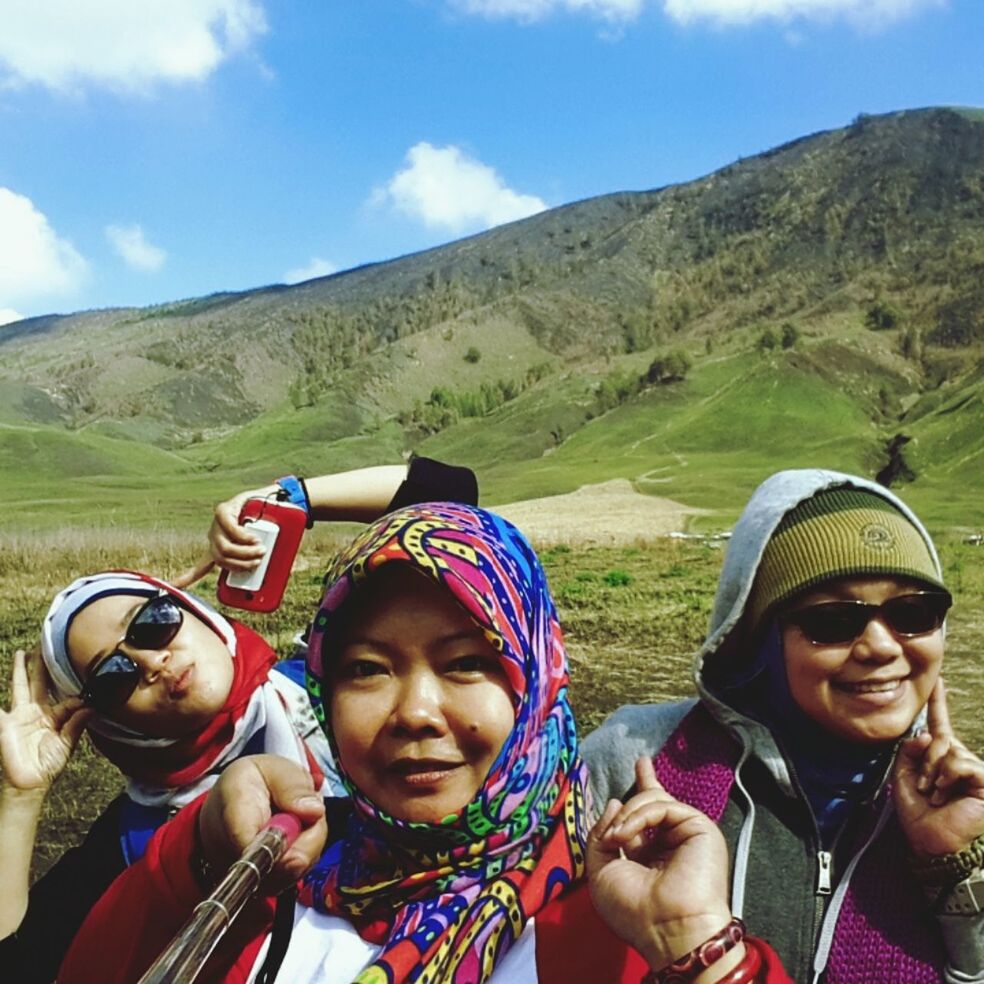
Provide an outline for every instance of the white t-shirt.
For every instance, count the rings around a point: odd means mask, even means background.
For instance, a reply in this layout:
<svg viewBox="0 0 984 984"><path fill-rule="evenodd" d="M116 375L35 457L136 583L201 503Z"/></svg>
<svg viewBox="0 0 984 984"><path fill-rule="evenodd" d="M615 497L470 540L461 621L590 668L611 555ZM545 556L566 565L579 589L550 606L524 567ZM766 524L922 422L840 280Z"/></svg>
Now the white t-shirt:
<svg viewBox="0 0 984 984"><path fill-rule="evenodd" d="M350 984L361 971L372 962L381 948L362 939L348 921L339 917L326 914L298 904L295 908L294 926L287 952L277 977L291 984ZM534 920L530 920L519 938L495 969L489 981L498 984L537 984ZM249 984L253 983L266 958L270 940L268 936L261 949L249 977Z"/></svg>

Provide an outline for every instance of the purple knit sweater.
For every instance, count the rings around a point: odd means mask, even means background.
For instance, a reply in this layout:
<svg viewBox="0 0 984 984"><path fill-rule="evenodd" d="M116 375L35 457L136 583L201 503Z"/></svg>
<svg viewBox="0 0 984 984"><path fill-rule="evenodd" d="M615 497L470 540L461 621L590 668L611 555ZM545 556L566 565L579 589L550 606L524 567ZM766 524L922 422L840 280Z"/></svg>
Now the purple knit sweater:
<svg viewBox="0 0 984 984"><path fill-rule="evenodd" d="M919 885L911 875L905 839L893 815L856 867L837 920L825 976L826 984L940 984L946 955L940 933ZM734 780L739 751L735 741L699 703L683 720L654 759L657 777L671 794L697 808L718 823L724 812ZM855 848L859 849L871 831L871 825L858 836ZM768 926L751 928L768 939Z"/></svg>

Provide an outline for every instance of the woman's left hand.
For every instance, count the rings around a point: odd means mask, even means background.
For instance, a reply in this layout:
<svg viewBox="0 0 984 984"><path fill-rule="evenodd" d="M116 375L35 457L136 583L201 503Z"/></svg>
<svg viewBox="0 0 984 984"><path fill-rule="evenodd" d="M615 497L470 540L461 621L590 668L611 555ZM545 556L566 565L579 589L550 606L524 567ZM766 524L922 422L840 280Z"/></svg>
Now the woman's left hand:
<svg viewBox="0 0 984 984"><path fill-rule="evenodd" d="M914 853L922 857L940 856L966 849L977 836L984 834L984 761L972 753L955 737L950 723L944 684L939 678L928 701L926 731L902 743L893 773L896 810L900 824Z"/></svg>
<svg viewBox="0 0 984 984"><path fill-rule="evenodd" d="M636 764L638 793L625 804L613 799L590 833L587 844L587 864L591 897L598 912L617 935L640 951L654 969L664 967L709 939L732 919L728 898L728 853L726 843L716 824L700 811L673 798L658 784L651 759L641 757Z"/></svg>

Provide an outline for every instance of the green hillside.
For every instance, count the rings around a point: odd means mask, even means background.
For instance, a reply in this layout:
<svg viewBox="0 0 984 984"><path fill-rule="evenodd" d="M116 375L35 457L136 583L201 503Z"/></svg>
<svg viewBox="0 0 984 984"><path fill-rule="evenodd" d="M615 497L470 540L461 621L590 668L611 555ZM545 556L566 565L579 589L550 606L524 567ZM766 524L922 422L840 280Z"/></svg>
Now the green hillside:
<svg viewBox="0 0 984 984"><path fill-rule="evenodd" d="M757 481L774 468L809 463L884 476L943 525L971 528L984 524L978 489L984 473L984 118L976 111L933 109L859 118L845 128L800 139L683 185L580 201L440 248L297 285L205 297L144 309L120 309L34 319L0 328L0 487L12 503L0 526L25 530L77 523L200 526L202 510L220 497L289 470L311 473L397 459L411 449L471 464L479 472L489 503L566 491L585 483L625 476L640 490L731 513Z"/></svg>

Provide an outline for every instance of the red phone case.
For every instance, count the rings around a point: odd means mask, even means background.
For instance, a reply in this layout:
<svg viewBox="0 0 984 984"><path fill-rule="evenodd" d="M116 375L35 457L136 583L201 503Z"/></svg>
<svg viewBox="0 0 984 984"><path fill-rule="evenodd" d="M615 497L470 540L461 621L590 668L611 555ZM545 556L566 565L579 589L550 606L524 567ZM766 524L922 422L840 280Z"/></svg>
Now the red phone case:
<svg viewBox="0 0 984 984"><path fill-rule="evenodd" d="M224 571L220 574L216 596L223 604L252 611L267 612L275 610L282 600L290 573L307 521L307 512L299 506L273 499L251 498L246 501L239 517L239 523L253 527L253 532L270 545L260 566L253 571L240 574Z"/></svg>

